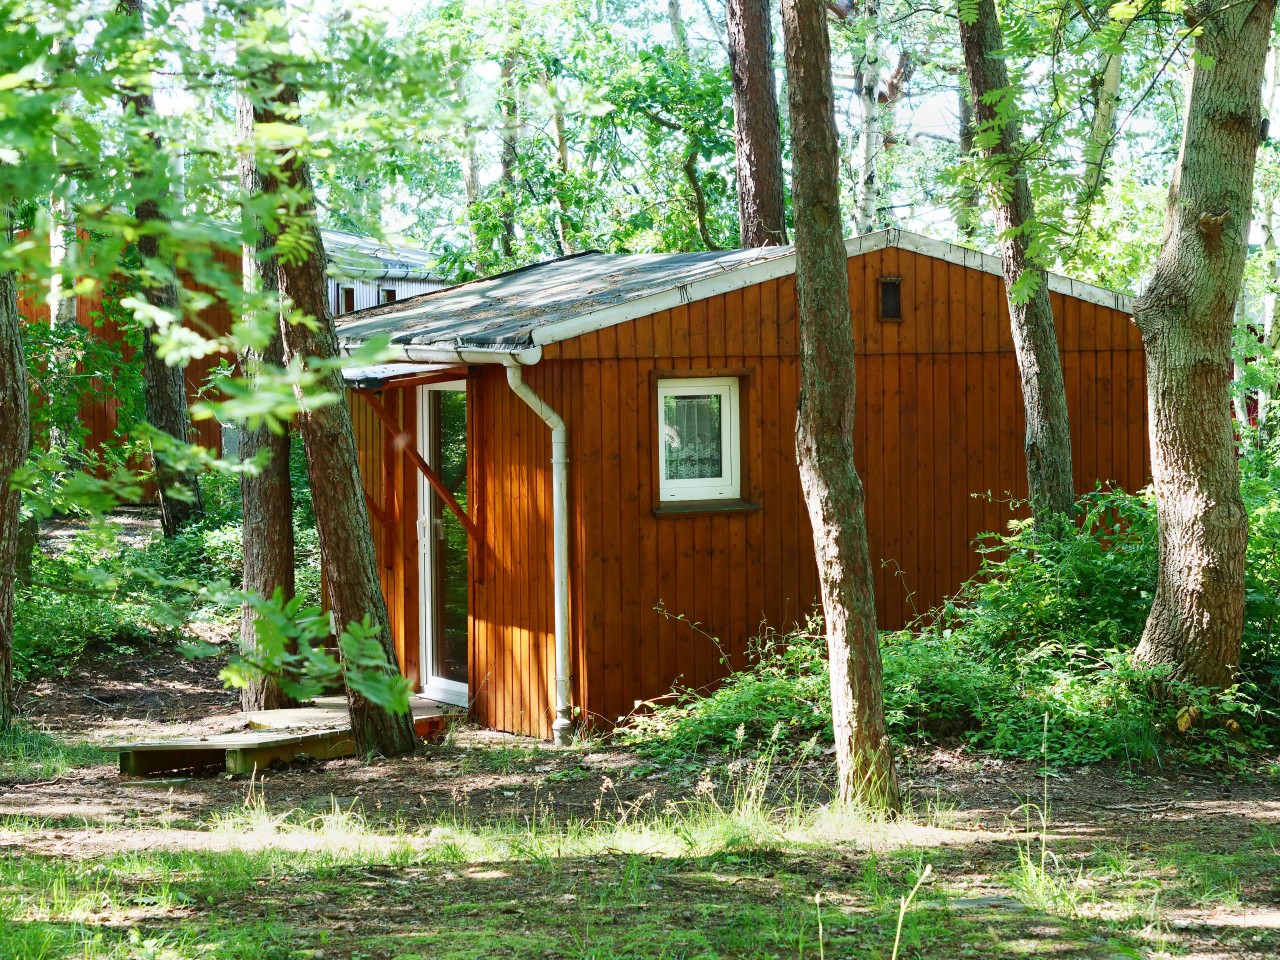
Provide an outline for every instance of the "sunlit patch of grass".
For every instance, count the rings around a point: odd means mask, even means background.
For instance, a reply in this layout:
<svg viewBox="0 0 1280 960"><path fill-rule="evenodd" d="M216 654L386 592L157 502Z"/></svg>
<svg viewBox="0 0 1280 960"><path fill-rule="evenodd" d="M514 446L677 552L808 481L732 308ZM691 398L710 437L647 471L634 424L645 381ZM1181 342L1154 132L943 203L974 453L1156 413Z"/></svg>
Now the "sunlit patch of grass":
<svg viewBox="0 0 1280 960"><path fill-rule="evenodd" d="M63 776L73 770L106 762L106 756L97 746L87 743L68 743L18 721L0 735L0 782L31 782Z"/></svg>

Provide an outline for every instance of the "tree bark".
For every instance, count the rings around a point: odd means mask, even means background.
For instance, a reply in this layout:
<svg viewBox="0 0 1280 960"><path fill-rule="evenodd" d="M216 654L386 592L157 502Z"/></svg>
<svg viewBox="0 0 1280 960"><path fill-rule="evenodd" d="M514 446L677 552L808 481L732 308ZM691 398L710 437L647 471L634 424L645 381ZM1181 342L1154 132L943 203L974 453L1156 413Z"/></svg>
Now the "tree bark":
<svg viewBox="0 0 1280 960"><path fill-rule="evenodd" d="M1159 571L1153 604L1136 655L1139 662L1170 667L1173 678L1222 689L1235 681L1243 622L1247 519L1242 498L1230 408L1232 323L1247 252L1257 147L1261 136L1261 85L1276 0L1256 0L1219 9L1202 18L1198 7L1187 7L1188 26L1199 27L1185 113L1183 138L1170 189L1160 255L1133 313L1146 349L1152 468L1158 519Z"/></svg>
<svg viewBox="0 0 1280 960"><path fill-rule="evenodd" d="M880 24L879 0L865 0L862 18L865 32L865 43L858 83L861 108L861 118L859 143L861 154L859 186L855 215L855 229L858 234L870 233L878 223L879 184L877 170L880 148L879 90L881 82L882 63L879 38Z"/></svg>
<svg viewBox="0 0 1280 960"><path fill-rule="evenodd" d="M185 446L190 442L188 410L184 372L181 367L169 365L160 357L152 335L145 331L143 338L143 360L145 407L148 424ZM203 515L203 506L196 472L173 463L167 454L152 450L164 537L171 538L188 522ZM153 182L156 172L154 164L139 164L133 179L140 189L133 216L141 229L137 245L142 259L154 266L160 258L160 238L155 231L156 225L167 226L169 220L154 194ZM174 315L176 323L182 319L174 265L170 262L163 265L167 276L157 282L148 283L143 292L149 304ZM122 96L125 109L132 107L139 118L154 117L156 113L153 93L144 87ZM125 8L143 24L143 0L123 0ZM152 130L146 136L156 157L163 155L163 142Z"/></svg>
<svg viewBox="0 0 1280 960"><path fill-rule="evenodd" d="M733 95L736 154L736 176L740 225L740 246L748 248L787 244L785 193L779 109L775 86L773 38L768 0L727 0L727 26Z"/></svg>
<svg viewBox="0 0 1280 960"><path fill-rule="evenodd" d="M820 0L782 0L782 10L792 123L794 216L801 343L801 388L797 420L797 458L815 545L825 619L840 800L896 809L900 798L883 709L881 664L877 641L873 579L866 530L864 490L854 465L855 363L847 267L839 199L838 148L825 6Z"/></svg>
<svg viewBox="0 0 1280 960"><path fill-rule="evenodd" d="M316 386L342 399L320 408L305 409L298 417L299 432L305 449L328 600L338 628L368 618L382 647L387 673L397 673L388 613L378 574L376 552L360 474L351 414L341 373L331 366ZM279 260L279 289L286 306L315 319L315 328L299 323L282 324L285 354L290 362L305 363L312 359L331 360L339 356L338 342L326 291L324 247L314 215L314 196L308 163L293 150L279 149L281 177L289 195L299 198L291 213L303 220L310 242L302 260ZM413 753L417 743L411 715L392 713L361 696L347 684L347 695L354 739L359 753L394 756ZM282 83L275 103L293 115L282 117L274 111L256 110L258 122L297 122L297 89Z"/></svg>
<svg viewBox="0 0 1280 960"><path fill-rule="evenodd" d="M991 184L990 191L1000 247L1012 334L1021 383L1026 423L1025 448L1030 506L1036 522L1043 525L1072 514L1074 503L1071 442L1065 387L1045 271L1030 255L1031 230L1035 228L1035 212L1022 156L1024 146L1019 122L1000 119L997 104L988 102L988 97L1011 87L1003 54L1001 26L992 0L977 0L976 18L971 24L960 16L960 37L971 90L971 100L979 129L998 129L999 140L982 151L993 169L1006 165L1005 182ZM1015 295L1015 284L1033 282L1035 293Z"/></svg>
<svg viewBox="0 0 1280 960"><path fill-rule="evenodd" d="M269 599L279 590L287 602L295 594L295 554L289 430L274 433L265 423L257 426L241 425L240 456L247 461L265 450L270 458L259 474L242 476L243 589ZM278 263L272 251L276 240L257 222L251 225L256 243L242 247L242 283L247 293L278 291ZM247 95L237 96L237 133L244 150L238 160L239 185L246 200L274 192L277 185L261 175L252 150L254 115L253 104ZM243 711L277 709L296 705L273 676L256 676L240 691ZM283 340L277 323L276 334L263 350L245 349L240 356L241 374L253 379L263 367L282 367L284 362ZM256 618L251 604L243 604L240 633L242 649L252 651L257 645Z"/></svg>
<svg viewBox="0 0 1280 960"><path fill-rule="evenodd" d="M500 171L502 206L500 213L502 254L505 259L513 259L515 239L516 167L518 159L517 146L519 131L519 101L515 73L516 60L514 56L508 55L503 60L500 73L503 92L501 103L502 123L502 143Z"/></svg>
<svg viewBox="0 0 1280 960"><path fill-rule="evenodd" d="M966 187L956 212L957 227L964 238L971 241L976 238L978 227L981 221L981 191L976 181L971 181ZM962 157L968 157L973 153L975 145L975 125L967 75L962 74L962 78L957 88L958 100L959 139L958 148Z"/></svg>
<svg viewBox="0 0 1280 960"><path fill-rule="evenodd" d="M1105 166L1115 139L1120 87L1123 74L1123 61L1121 52L1107 53L1098 82L1098 97L1096 110L1086 150L1086 173L1080 208L1080 220L1085 218L1104 181Z"/></svg>
<svg viewBox="0 0 1280 960"><path fill-rule="evenodd" d="M0 273L0 733L8 729L13 719L13 623L16 569L18 562L21 493L10 484L11 475L26 462L31 444L28 384L22 338L23 321L18 312L17 283L13 272ZM7 205L0 208L0 226L10 244L14 241L11 210Z"/></svg>

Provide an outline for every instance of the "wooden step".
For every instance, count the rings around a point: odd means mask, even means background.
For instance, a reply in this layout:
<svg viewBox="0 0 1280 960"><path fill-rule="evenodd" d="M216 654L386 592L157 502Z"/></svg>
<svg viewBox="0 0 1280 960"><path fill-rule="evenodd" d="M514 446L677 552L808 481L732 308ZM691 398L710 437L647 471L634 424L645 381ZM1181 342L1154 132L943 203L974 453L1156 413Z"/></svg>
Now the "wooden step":
<svg viewBox="0 0 1280 960"><path fill-rule="evenodd" d="M201 737L188 737L106 745L104 751L118 753L121 774L134 775L223 767L230 774L244 774L268 768L274 761L289 762L304 756L322 761L356 754L345 702L339 698L323 698L309 707L251 712L231 718L231 722L248 725L249 730ZM464 714L464 709L416 697L411 703L417 736L430 741L442 738L452 720Z"/></svg>

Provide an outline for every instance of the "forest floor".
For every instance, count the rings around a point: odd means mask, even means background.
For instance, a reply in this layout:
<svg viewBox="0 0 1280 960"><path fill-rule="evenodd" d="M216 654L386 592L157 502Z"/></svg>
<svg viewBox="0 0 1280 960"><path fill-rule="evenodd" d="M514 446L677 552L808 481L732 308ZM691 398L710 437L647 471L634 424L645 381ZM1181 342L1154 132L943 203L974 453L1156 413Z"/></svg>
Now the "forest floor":
<svg viewBox="0 0 1280 960"><path fill-rule="evenodd" d="M276 768L253 780L217 775L123 779L97 745L109 739L220 729L235 710L235 698L219 686L216 663L162 652L80 667L72 676L23 690L25 724L0 753L0 958L402 958L545 957L550 958L897 957L1274 957L1280 954L1280 791L1273 773L1251 781L1196 771L1072 768L1043 777L1034 764L1004 762L951 750L915 751L901 759L912 807L891 822L827 809L829 757L800 764L738 764L711 775L693 764L660 770L634 753L596 742L568 749L461 728L412 759L369 764L353 759Z"/></svg>

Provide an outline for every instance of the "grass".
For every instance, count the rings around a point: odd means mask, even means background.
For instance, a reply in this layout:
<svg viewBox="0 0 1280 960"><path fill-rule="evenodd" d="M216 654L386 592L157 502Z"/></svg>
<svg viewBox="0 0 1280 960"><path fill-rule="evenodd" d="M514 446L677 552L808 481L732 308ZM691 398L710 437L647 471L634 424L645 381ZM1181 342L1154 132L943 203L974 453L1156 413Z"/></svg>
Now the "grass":
<svg viewBox="0 0 1280 960"><path fill-rule="evenodd" d="M0 957L18 960L209 960L334 958L459 960L479 956L567 958L865 958L869 960L1012 957L1049 953L1101 959L1186 950L1174 934L1170 911L1256 911L1265 904L1277 867L1277 830L1264 823L1243 841L1180 840L1059 837L1046 803L1024 804L1008 834L950 832L945 846L936 834L953 826L953 810L924 796L907 818L892 820L802 800L787 771L765 761L743 769L738 777L692 788L682 800L622 801L605 778L590 814L566 818L541 793L518 809L491 815L459 802L450 813L410 820L332 801L309 810L273 803L271 783L249 782L241 802L217 810L178 832L142 820L119 825L119 841L97 845L98 855L64 856L68 846L110 827L104 820L53 824L34 811L0 820ZM527 768L539 758L504 748L471 748L454 765L484 772ZM1241 929L1248 947L1262 957L1280 948L1276 929Z"/></svg>
<svg viewBox="0 0 1280 960"><path fill-rule="evenodd" d="M89 743L68 743L20 722L0 735L0 782L28 782L55 778L64 775L73 769L103 762L107 759L99 748Z"/></svg>

